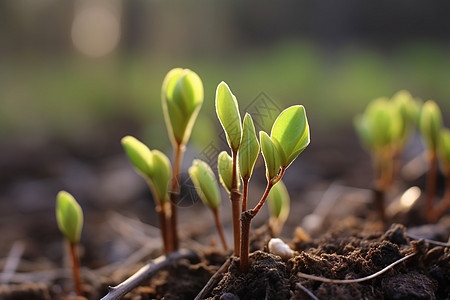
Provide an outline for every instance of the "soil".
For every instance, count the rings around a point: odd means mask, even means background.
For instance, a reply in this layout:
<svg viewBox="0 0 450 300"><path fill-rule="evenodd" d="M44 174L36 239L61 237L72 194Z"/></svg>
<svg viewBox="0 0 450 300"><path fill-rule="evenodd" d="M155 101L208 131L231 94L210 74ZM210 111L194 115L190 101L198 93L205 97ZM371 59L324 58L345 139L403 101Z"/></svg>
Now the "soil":
<svg viewBox="0 0 450 300"><path fill-rule="evenodd" d="M349 185L370 186L371 176L366 175L371 168L367 158L354 140L342 143L349 136L345 134L321 142L317 137L310 153L306 152L300 163L292 165L288 171L286 182L292 198L291 215L282 233L282 238L295 252L295 256L286 261L268 251L267 244L270 238L270 231L265 223L267 211L261 211L252 224L250 268L248 273L239 272L239 259L232 258L229 267L219 276L205 299L336 299L450 299L450 247L446 246L450 230L450 218L446 215L436 224L427 224L421 217L423 203L419 202L406 211L396 211L390 215L388 221L392 225L387 229L379 223L371 201L371 190L348 188ZM117 285L153 258L161 256L161 243L151 196L121 153L120 146L111 142L112 155L96 157L86 156L80 147L57 143L50 150L42 145L6 147L0 157L0 189L0 270L0 299L75 299L71 274L65 253L65 246L55 224L54 213L54 195L63 188L74 192L85 211L85 226L80 247L84 296L77 299L99 299L108 292L108 286ZM229 260L230 254L222 251L212 222L212 214L193 198L180 206L180 232L183 248L193 249L197 255L188 259L182 259L158 273L128 294L124 299L193 299L222 265ZM415 255L373 279L358 283L347 284L325 283L299 277L299 272L334 279L353 279L371 275L410 253ZM321 209L323 219L321 223L301 222L316 211L318 202L326 202L331 192L336 194L326 215ZM423 189L424 181L423 175L409 182L402 182L387 199L391 202L408 187L416 184ZM229 203L224 201L221 213L228 241L232 241ZM250 194L261 194L264 188L264 176L255 175ZM331 160L321 149L331 149L337 153L352 153L347 157ZM17 265L11 273L7 271L16 255ZM321 169L316 166L323 161L328 161L328 169ZM309 178L297 185L296 177ZM441 241L437 245L429 240Z"/></svg>

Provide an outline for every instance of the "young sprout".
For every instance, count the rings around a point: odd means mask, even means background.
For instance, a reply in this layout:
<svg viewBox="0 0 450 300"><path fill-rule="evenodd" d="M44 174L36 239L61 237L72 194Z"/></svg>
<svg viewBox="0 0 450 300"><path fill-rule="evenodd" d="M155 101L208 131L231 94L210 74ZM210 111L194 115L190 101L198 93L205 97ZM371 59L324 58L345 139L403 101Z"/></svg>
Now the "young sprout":
<svg viewBox="0 0 450 300"><path fill-rule="evenodd" d="M203 85L201 80L197 74L188 69L175 68L168 73L163 81L162 90L162 104L165 121L174 150L173 176L172 178L170 198L171 208L171 234L172 240L171 242L173 250L177 250L179 242L177 228L177 205L180 188L179 181L179 173L183 158L183 154L194 124L203 102L204 94Z"/></svg>
<svg viewBox="0 0 450 300"><path fill-rule="evenodd" d="M248 271L249 261L249 236L251 221L259 211L266 200L273 186L282 179L285 171L293 161L310 143L310 136L309 127L304 107L300 105L296 105L288 108L281 112L273 124L270 137L264 132L260 132L260 137L261 149L264 159L266 167L267 183L266 189L258 204L252 209L242 213L241 218L241 225L242 229L241 240L241 246L240 269L244 272Z"/></svg>
<svg viewBox="0 0 450 300"><path fill-rule="evenodd" d="M375 172L374 202L377 208L381 220L385 223L384 202L384 194L391 184L394 170L393 162L394 152L394 141L400 136L401 128L401 119L398 110L394 108L394 103L385 98L379 98L370 103L363 114L356 117L354 124L361 142L371 154Z"/></svg>
<svg viewBox="0 0 450 300"><path fill-rule="evenodd" d="M243 123L243 127L242 142L239 149L238 153L239 169L243 183L242 208L242 212L247 211L247 205L248 183L251 177L260 149L254 126L253 121L250 115L247 112L244 117Z"/></svg>
<svg viewBox="0 0 450 300"><path fill-rule="evenodd" d="M218 158L218 167L219 179L221 183L228 193L230 194L232 189L233 181L232 175L233 173L233 162L231 156L225 151L223 151L219 153ZM238 185L237 188L239 189L240 185L240 181L238 181Z"/></svg>
<svg viewBox="0 0 450 300"><path fill-rule="evenodd" d="M434 202L436 193L437 177L437 153L439 145L440 134L442 127L442 117L440 109L434 101L429 100L423 104L420 119L420 129L426 148L426 156L429 166L427 177L426 190L426 207L425 211L427 219L430 221L434 221Z"/></svg>
<svg viewBox="0 0 450 300"><path fill-rule="evenodd" d="M228 248L223 231L222 225L220 221L218 209L220 205L221 201L218 183L214 174L209 165L202 161L195 158L192 165L189 169L189 173L190 177L196 188L196 190L201 199L202 199L203 203L209 207L213 213L216 226L224 249L226 252Z"/></svg>
<svg viewBox="0 0 450 300"><path fill-rule="evenodd" d="M71 194L65 191L61 191L57 194L56 201L56 215L58 226L68 242L71 256L74 280L77 295L82 296L83 294L81 283L79 259L77 251L77 245L79 242L83 225L83 213L80 206Z"/></svg>
<svg viewBox="0 0 450 300"><path fill-rule="evenodd" d="M167 206L169 200L168 193L168 188L169 182L172 176L172 171L169 159L161 152L157 150L151 150L144 144L132 136L125 136L121 141L127 155L133 165L140 175L145 179L151 190L156 204L156 211L158 212L164 248L164 252L169 254L173 249L170 240L170 235L169 226L167 220L167 212L169 209Z"/></svg>
<svg viewBox="0 0 450 300"><path fill-rule="evenodd" d="M238 184L239 180L238 176L238 164L237 157L239 148L241 144L242 134L242 130L241 119L236 98L231 92L228 86L225 82L221 82L217 87L215 100L216 112L220 122L226 134L227 141L231 149L232 167L232 176L230 190L230 199L232 206L233 232L234 240L234 254L239 257L240 251L240 222L239 217L241 209L240 208L240 199L241 195L239 191Z"/></svg>
<svg viewBox="0 0 450 300"><path fill-rule="evenodd" d="M446 179L445 186L445 192L444 196L436 210L434 214L434 221L440 218L450 206L450 130L446 128L442 129L440 135L439 152L439 158L440 164L442 171L445 175Z"/></svg>
<svg viewBox="0 0 450 300"><path fill-rule="evenodd" d="M269 193L268 198L269 209L270 215L269 224L273 237L277 237L280 233L284 224L288 217L290 209L290 197L285 185L281 179L280 181L274 185Z"/></svg>

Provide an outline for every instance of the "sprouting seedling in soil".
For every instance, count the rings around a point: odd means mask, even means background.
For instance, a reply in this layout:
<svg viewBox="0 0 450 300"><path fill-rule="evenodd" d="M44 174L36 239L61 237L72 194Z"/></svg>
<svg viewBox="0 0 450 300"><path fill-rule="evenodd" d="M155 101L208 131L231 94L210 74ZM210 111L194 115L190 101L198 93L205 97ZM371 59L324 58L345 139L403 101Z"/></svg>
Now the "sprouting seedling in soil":
<svg viewBox="0 0 450 300"><path fill-rule="evenodd" d="M228 248L219 216L218 209L221 203L221 200L219 188L216 178L213 172L207 163L197 159L195 159L192 165L189 169L189 173L190 177L196 188L198 194L202 200L204 204L210 208L213 213L214 218L216 225L224 250L227 252Z"/></svg>
<svg viewBox="0 0 450 300"><path fill-rule="evenodd" d="M241 225L242 229L241 240L241 246L240 269L244 272L248 270L249 262L249 236L251 221L261 209L274 185L281 180L287 168L310 143L310 132L305 110L302 105L296 105L288 108L281 112L273 124L270 137L263 131L260 132L260 144L266 167L267 186L265 192L257 205L253 208L242 213L241 218Z"/></svg>
<svg viewBox="0 0 450 300"><path fill-rule="evenodd" d="M436 193L437 177L437 153L439 145L440 134L442 127L442 117L441 112L437 104L433 100L428 100L423 105L420 117L420 129L426 148L426 157L429 167L427 176L426 191L426 207L425 211L427 219L432 222L435 219L434 214L434 202Z"/></svg>
<svg viewBox="0 0 450 300"><path fill-rule="evenodd" d="M194 124L203 102L204 95L203 84L199 76L194 72L188 69L174 68L166 76L163 82L162 89L162 104L165 121L174 150L173 174L171 186L170 200L171 206L171 241L173 250L178 250L177 214L177 205L180 188L179 181L179 173L183 158L183 154Z"/></svg>
<svg viewBox="0 0 450 300"><path fill-rule="evenodd" d="M417 100L413 98L409 92L405 90L401 90L395 94L392 98L393 106L398 112L399 120L399 124L398 137L393 137L393 175L391 181L393 181L398 173L400 166L401 158L405 147L410 138L414 128L414 125L418 124L418 121L420 113L420 104Z"/></svg>
<svg viewBox="0 0 450 300"><path fill-rule="evenodd" d="M227 141L231 149L232 167L230 193L230 199L232 207L233 232L234 240L234 254L239 257L240 251L240 221L239 217L241 212L240 205L240 199L241 195L238 186L239 177L238 172L238 162L237 157L239 148L241 144L242 134L242 124L237 101L235 96L231 92L228 86L225 82L221 82L217 87L215 100L216 112L220 122L226 134Z"/></svg>
<svg viewBox="0 0 450 300"><path fill-rule="evenodd" d="M269 224L271 231L273 237L277 237L281 231L283 226L287 219L289 214L290 208L290 197L286 187L281 179L272 188L269 193L268 198L269 209L270 215Z"/></svg>
<svg viewBox="0 0 450 300"><path fill-rule="evenodd" d="M65 191L61 191L57 194L56 201L56 215L58 226L68 242L71 256L75 287L77 295L82 296L83 294L81 283L80 274L79 258L78 255L77 248L81 235L83 224L83 213L80 206L71 194Z"/></svg>
<svg viewBox="0 0 450 300"><path fill-rule="evenodd" d="M238 152L239 170L243 184L242 201L242 212L247 210L248 183L250 179L253 172L253 169L260 151L260 146L257 138L253 121L250 115L247 112L244 117L243 124L242 142Z"/></svg>
<svg viewBox="0 0 450 300"><path fill-rule="evenodd" d="M355 117L354 124L357 132L362 144L371 154L375 173L374 196L374 202L377 208L381 220L385 222L384 203L384 194L391 184L394 170L393 160L394 154L394 140L400 136L401 126L401 120L399 110L395 109L394 104L385 98L380 98L370 102L364 113Z"/></svg>
<svg viewBox="0 0 450 300"><path fill-rule="evenodd" d="M127 155L133 165L140 175L145 179L151 190L156 204L156 210L159 215L160 224L162 235L164 250L165 254L171 252L173 248L170 242L170 233L167 219L169 208L167 204L169 200L168 193L168 188L169 182L172 176L172 171L170 162L166 155L157 150L151 150L144 144L132 136L125 136L121 141Z"/></svg>
<svg viewBox="0 0 450 300"><path fill-rule="evenodd" d="M434 215L434 219L436 220L440 218L450 206L450 130L446 128L441 130L440 135L439 151L438 152L439 156L439 160L442 172L444 173L446 179L445 186L445 193L440 203L436 208Z"/></svg>

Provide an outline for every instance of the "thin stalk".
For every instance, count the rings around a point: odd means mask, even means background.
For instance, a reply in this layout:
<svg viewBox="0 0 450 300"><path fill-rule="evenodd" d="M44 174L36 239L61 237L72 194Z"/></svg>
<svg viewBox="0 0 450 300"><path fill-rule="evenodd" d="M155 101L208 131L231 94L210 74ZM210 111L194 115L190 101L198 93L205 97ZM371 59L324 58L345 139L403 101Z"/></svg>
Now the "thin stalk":
<svg viewBox="0 0 450 300"><path fill-rule="evenodd" d="M228 246L224 235L223 228L222 224L219 217L218 209L216 208L214 209L212 209L216 226L222 243L223 247L225 251L228 251Z"/></svg>
<svg viewBox="0 0 450 300"><path fill-rule="evenodd" d="M184 144L177 143L174 149L173 177L172 178L170 198L171 206L171 227L170 225L172 244L172 251L178 250L179 246L179 242L177 226L177 205L180 191L179 178L180 167L183 159L183 155L185 148Z"/></svg>
<svg viewBox="0 0 450 300"><path fill-rule="evenodd" d="M234 252L235 256L239 257L240 253L240 237L241 239L240 226L240 199L241 195L238 188L237 164L237 150L232 150L232 159L233 163L232 170L232 185L230 193L230 199L232 207L233 230L234 242Z"/></svg>
<svg viewBox="0 0 450 300"><path fill-rule="evenodd" d="M249 178L245 177L246 178L242 178L243 184L242 202L242 208L241 212L245 212L247 209L247 204L248 186Z"/></svg>
<svg viewBox="0 0 450 300"><path fill-rule="evenodd" d="M373 195L373 202L377 211L379 218L384 225L386 222L385 210L384 203L385 193L391 174L390 172L385 172L387 171L386 164L386 157L382 155L374 155L374 168L375 178L374 182Z"/></svg>
<svg viewBox="0 0 450 300"><path fill-rule="evenodd" d="M271 189L283 176L286 168L281 168L281 170L277 177L272 179L268 181L265 191L261 199L257 205L251 210L246 211L241 214L241 247L240 268L241 272L247 272L249 265L249 242L251 221L256 215L259 211L265 202L268 196Z"/></svg>
<svg viewBox="0 0 450 300"><path fill-rule="evenodd" d="M437 180L437 156L436 151L432 150L427 155L429 166L427 177L426 186L426 216L429 221L433 221L434 208L434 204L436 192Z"/></svg>
<svg viewBox="0 0 450 300"><path fill-rule="evenodd" d="M77 249L77 245L78 244L69 242L70 253L71 255L73 273L76 292L77 296L83 296L83 294L80 276L80 270L79 259Z"/></svg>
<svg viewBox="0 0 450 300"><path fill-rule="evenodd" d="M165 254L172 252L172 247L169 234L170 233L169 231L167 217L165 208L165 204L164 203L161 205L157 206L156 211L158 212L159 216L159 221L162 235L164 251Z"/></svg>
<svg viewBox="0 0 450 300"><path fill-rule="evenodd" d="M450 207L450 166L445 173L446 180L445 181L445 192L443 197L441 201L437 207L435 212L434 213L434 221L437 221L441 216L445 214L446 210Z"/></svg>

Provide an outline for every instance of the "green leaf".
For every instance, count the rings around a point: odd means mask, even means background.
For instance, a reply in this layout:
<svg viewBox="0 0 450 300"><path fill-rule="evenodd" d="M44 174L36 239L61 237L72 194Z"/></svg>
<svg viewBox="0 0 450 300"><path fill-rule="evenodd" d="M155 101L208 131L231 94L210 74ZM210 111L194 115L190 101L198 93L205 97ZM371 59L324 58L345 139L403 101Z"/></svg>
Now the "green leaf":
<svg viewBox="0 0 450 300"><path fill-rule="evenodd" d="M260 131L260 137L261 149L264 159L266 167L266 176L269 181L277 176L279 172L281 166L280 157L277 148L269 136L264 131Z"/></svg>
<svg viewBox="0 0 450 300"><path fill-rule="evenodd" d="M162 202L166 202L169 200L168 193L169 187L169 183L172 177L172 169L170 161L167 156L163 153L157 150L152 150L152 165L153 169L151 178L151 182L155 190L158 195L158 200L159 198Z"/></svg>
<svg viewBox="0 0 450 300"><path fill-rule="evenodd" d="M144 144L135 138L131 136L127 136L121 139L121 143L124 148L127 155L129 159L133 165L144 177L148 178L152 178L152 154L149 148Z"/></svg>
<svg viewBox="0 0 450 300"><path fill-rule="evenodd" d="M174 144L186 144L189 138L198 113L203 103L204 93L202 81L196 73L188 69L175 68L168 73L165 78L162 87L162 103L164 115L169 134Z"/></svg>
<svg viewBox="0 0 450 300"><path fill-rule="evenodd" d="M216 112L222 126L226 134L227 140L230 147L233 151L237 151L239 148L241 142L242 132L241 118L240 115L237 101L235 96L231 92L228 86L225 82L221 82L218 86L216 92L215 104L216 106Z"/></svg>
<svg viewBox="0 0 450 300"><path fill-rule="evenodd" d="M255 163L259 153L260 149L254 126L253 121L250 115L246 112L243 123L243 129L242 142L238 151L239 167L242 178L247 180L251 177Z"/></svg>
<svg viewBox="0 0 450 300"><path fill-rule="evenodd" d="M148 183L152 191L156 203L159 205L164 202L168 201L168 186L172 176L172 169L170 161L165 154L157 150L151 150L144 144L132 136L126 136L121 141L128 157L138 172Z"/></svg>
<svg viewBox="0 0 450 300"><path fill-rule="evenodd" d="M271 132L271 138L277 147L280 157L282 167L288 167L303 150L309 145L310 141L309 127L304 107L301 105L295 105L297 106L292 106L282 111L274 123Z"/></svg>
<svg viewBox="0 0 450 300"><path fill-rule="evenodd" d="M232 157L228 155L227 151L223 151L219 154L218 159L218 168L219 178L221 183L227 191L229 193L231 192L232 184L232 180L233 166ZM238 179L238 186L240 182Z"/></svg>
<svg viewBox="0 0 450 300"><path fill-rule="evenodd" d="M442 128L442 115L440 109L436 103L432 100L427 100L424 104L422 108L420 120L420 129L427 148L433 151L437 151L439 140L439 135Z"/></svg>
<svg viewBox="0 0 450 300"><path fill-rule="evenodd" d="M215 176L208 164L200 160L195 159L192 165L189 169L189 173L190 177L196 188L198 194L204 203L206 205L212 209L218 208L221 202L219 187Z"/></svg>
<svg viewBox="0 0 450 300"><path fill-rule="evenodd" d="M80 206L77 202L72 195L65 191L60 191L56 198L56 216L59 229L70 243L74 244L79 242L81 235L83 224L83 214L82 210Z"/></svg>
<svg viewBox="0 0 450 300"><path fill-rule="evenodd" d="M446 128L445 128L441 130L440 135L439 152L439 156L442 168L444 172L444 173L450 171L450 130Z"/></svg>
<svg viewBox="0 0 450 300"><path fill-rule="evenodd" d="M378 151L391 146L399 138L401 129L401 117L393 103L386 98L379 98L369 103L363 115L357 117L354 123L362 143L371 151Z"/></svg>
<svg viewBox="0 0 450 300"><path fill-rule="evenodd" d="M268 197L269 209L271 217L277 219L284 224L289 214L290 208L290 197L288 192L284 183L280 180L273 186L269 193Z"/></svg>

